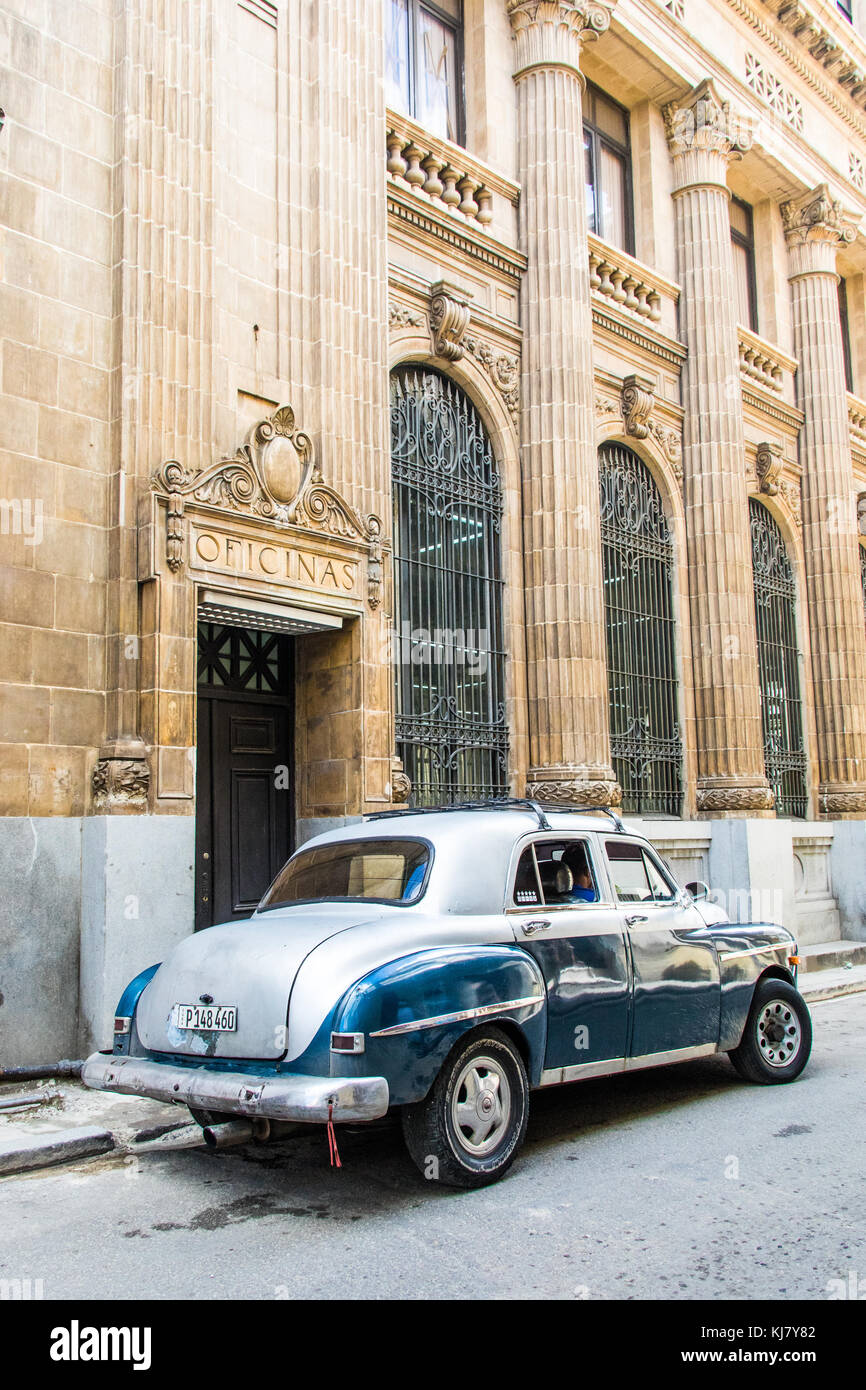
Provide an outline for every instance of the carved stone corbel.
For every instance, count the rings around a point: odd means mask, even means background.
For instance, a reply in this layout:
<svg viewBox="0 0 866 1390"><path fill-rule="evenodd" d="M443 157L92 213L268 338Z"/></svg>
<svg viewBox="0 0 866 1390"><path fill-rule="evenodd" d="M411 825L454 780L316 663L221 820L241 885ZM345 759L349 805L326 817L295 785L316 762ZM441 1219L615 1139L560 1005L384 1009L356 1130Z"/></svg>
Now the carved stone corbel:
<svg viewBox="0 0 866 1390"><path fill-rule="evenodd" d="M107 745L100 749L100 755L92 774L92 786L94 797L94 810L99 814L136 813L140 814L146 812L150 779L150 770L145 746L137 740L126 740Z"/></svg>
<svg viewBox="0 0 866 1390"><path fill-rule="evenodd" d="M780 481L783 465L782 446L770 441L765 441L758 444L756 454L756 473L760 491L770 496L777 496L780 490Z"/></svg>
<svg viewBox="0 0 866 1390"><path fill-rule="evenodd" d="M396 756L391 759L391 775L390 779L391 791L391 802L397 804L406 804L411 794L412 786L411 782L403 767L402 760Z"/></svg>
<svg viewBox="0 0 866 1390"><path fill-rule="evenodd" d="M633 374L624 378L621 391L621 409L627 434L638 439L646 439L650 432L649 419L655 404L655 382L649 377Z"/></svg>
<svg viewBox="0 0 866 1390"><path fill-rule="evenodd" d="M448 281L440 280L431 285L430 324L434 355L452 362L460 361L464 352L463 340L469 327L471 315L470 303L472 296Z"/></svg>

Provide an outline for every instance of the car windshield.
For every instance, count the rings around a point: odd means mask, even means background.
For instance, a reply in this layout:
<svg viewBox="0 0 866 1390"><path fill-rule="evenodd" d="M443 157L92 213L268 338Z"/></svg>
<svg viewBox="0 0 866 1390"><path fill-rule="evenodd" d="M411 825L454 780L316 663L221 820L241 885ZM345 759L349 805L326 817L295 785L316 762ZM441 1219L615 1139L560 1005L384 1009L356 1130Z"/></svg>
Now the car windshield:
<svg viewBox="0 0 866 1390"><path fill-rule="evenodd" d="M301 902L341 900L373 900L381 902L409 904L418 900L424 891L430 859L430 848L421 841L392 839L380 840L363 839L355 841L343 841L301 851L285 865L260 904L260 910Z"/></svg>

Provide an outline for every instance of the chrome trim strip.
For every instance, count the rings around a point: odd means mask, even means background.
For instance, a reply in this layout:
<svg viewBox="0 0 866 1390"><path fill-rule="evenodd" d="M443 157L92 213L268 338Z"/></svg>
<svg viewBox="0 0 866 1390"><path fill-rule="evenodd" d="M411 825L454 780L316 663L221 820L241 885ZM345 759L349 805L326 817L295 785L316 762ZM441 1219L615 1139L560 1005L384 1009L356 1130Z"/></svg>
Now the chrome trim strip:
<svg viewBox="0 0 866 1390"><path fill-rule="evenodd" d="M625 1070L635 1070L675 1063L682 1061L715 1054L718 1050L717 1043L708 1043L689 1047L656 1053L646 1054L626 1059L626 1065Z"/></svg>
<svg viewBox="0 0 866 1390"><path fill-rule="evenodd" d="M370 1032L368 1037L380 1037L393 1036L420 1029L424 1029L496 1014L509 1009L516 1009L531 1006L541 1007L545 997L539 994L527 997L431 1017L390 1026L384 1029Z"/></svg>
<svg viewBox="0 0 866 1390"><path fill-rule="evenodd" d="M186 1067L156 1062L144 1057L120 1057L95 1052L82 1066L82 1081L90 1088L141 1096L202 1109L211 1109L236 1115L308 1122L346 1122L379 1118L388 1112L389 1090L386 1078L373 1076L354 1078L322 1077L288 1073L265 1075L209 1069L205 1066Z"/></svg>
<svg viewBox="0 0 866 1390"><path fill-rule="evenodd" d="M718 954L720 962L734 959L747 957L772 951L782 948L790 947L793 955L793 942L779 941L781 942L769 942L753 948L727 952L719 949Z"/></svg>
<svg viewBox="0 0 866 1390"><path fill-rule="evenodd" d="M542 1071L539 1086L556 1085L593 1077L599 1077L674 1063L714 1054L719 1050L714 1042L700 1045L625 1058L614 1058L591 1063L579 1064L562 1068L555 1068Z"/></svg>

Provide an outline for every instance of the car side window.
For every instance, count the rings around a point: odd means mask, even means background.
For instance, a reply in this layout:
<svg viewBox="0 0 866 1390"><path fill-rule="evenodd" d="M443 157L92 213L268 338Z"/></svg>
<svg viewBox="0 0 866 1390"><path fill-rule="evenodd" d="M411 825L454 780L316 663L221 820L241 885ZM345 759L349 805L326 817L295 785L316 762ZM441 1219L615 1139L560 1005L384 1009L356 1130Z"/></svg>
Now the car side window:
<svg viewBox="0 0 866 1390"><path fill-rule="evenodd" d="M513 900L516 906L566 907L599 901L599 892L586 840L576 840L552 840L538 841L524 851L520 859L515 877Z"/></svg>
<svg viewBox="0 0 866 1390"><path fill-rule="evenodd" d="M629 842L607 840L605 846L611 876L618 901L622 903L646 902L653 900L653 891L648 877L645 859L640 846Z"/></svg>
<svg viewBox="0 0 866 1390"><path fill-rule="evenodd" d="M668 879L654 859L652 855L644 850L644 856L648 877L654 901L671 902L677 897L677 889Z"/></svg>
<svg viewBox="0 0 866 1390"><path fill-rule="evenodd" d="M543 901L536 866L534 848L530 845L522 854L516 871L513 899L515 905L528 907L541 905Z"/></svg>

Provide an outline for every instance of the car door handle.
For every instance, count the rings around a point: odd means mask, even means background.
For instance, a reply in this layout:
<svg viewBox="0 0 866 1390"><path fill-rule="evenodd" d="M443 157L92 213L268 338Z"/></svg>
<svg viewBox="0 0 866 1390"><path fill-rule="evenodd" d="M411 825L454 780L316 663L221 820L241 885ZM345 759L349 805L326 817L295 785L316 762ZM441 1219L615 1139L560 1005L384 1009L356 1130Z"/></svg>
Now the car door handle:
<svg viewBox="0 0 866 1390"><path fill-rule="evenodd" d="M645 915L630 915L625 918L627 926L631 926L640 923L646 922L650 919Z"/></svg>
<svg viewBox="0 0 866 1390"><path fill-rule="evenodd" d="M530 935L550 927L551 923L549 919L534 919L523 924L523 930L526 935Z"/></svg>

